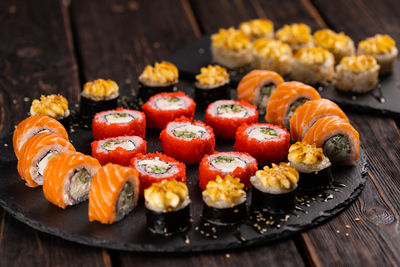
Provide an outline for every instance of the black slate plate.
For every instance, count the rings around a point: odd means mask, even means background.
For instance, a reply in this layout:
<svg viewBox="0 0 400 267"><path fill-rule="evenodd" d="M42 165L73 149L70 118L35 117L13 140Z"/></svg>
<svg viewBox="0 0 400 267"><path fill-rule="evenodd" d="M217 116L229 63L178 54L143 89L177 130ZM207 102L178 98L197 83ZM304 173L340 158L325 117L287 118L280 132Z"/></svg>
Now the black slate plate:
<svg viewBox="0 0 400 267"><path fill-rule="evenodd" d="M400 118L400 62L397 62L394 73L388 76L380 78L380 85L371 92L364 94L356 94L341 92L335 89L334 86L320 87L318 89L322 97L327 98L335 102L345 110L360 112L365 112L373 114L385 115L394 118ZM194 76L200 72L200 68L213 62L210 49L210 35L207 35L202 38L191 43L171 55L167 60L177 65L181 75L182 76L189 79L194 79ZM236 86L241 79L250 69L246 68L231 71L231 76L232 86Z"/></svg>

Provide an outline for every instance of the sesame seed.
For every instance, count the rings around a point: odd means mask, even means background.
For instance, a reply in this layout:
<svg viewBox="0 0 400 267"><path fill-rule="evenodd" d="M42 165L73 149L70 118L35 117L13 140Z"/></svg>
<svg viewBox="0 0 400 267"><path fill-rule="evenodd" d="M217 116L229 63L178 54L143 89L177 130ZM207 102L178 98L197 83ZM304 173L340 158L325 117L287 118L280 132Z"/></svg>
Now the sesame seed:
<svg viewBox="0 0 400 267"><path fill-rule="evenodd" d="M17 100L15 99L13 99L12 102L13 104L17 104Z"/></svg>
<svg viewBox="0 0 400 267"><path fill-rule="evenodd" d="M264 233L267 232L267 229L263 228L261 231Z"/></svg>
<svg viewBox="0 0 400 267"><path fill-rule="evenodd" d="M24 102L29 102L30 98L26 97L23 98Z"/></svg>
<svg viewBox="0 0 400 267"><path fill-rule="evenodd" d="M350 229L351 228L350 225L346 225L345 227L346 229Z"/></svg>
<svg viewBox="0 0 400 267"><path fill-rule="evenodd" d="M276 227L279 228L282 226L279 224L277 224Z"/></svg>
<svg viewBox="0 0 400 267"><path fill-rule="evenodd" d="M213 227L211 229L213 233L216 233L216 229L217 228Z"/></svg>
<svg viewBox="0 0 400 267"><path fill-rule="evenodd" d="M336 234L337 232L339 235L340 231L341 230L336 230Z"/></svg>
<svg viewBox="0 0 400 267"><path fill-rule="evenodd" d="M79 104L77 104L73 105L77 108L79 107Z"/></svg>
<svg viewBox="0 0 400 267"><path fill-rule="evenodd" d="M5 142L4 147L8 147L8 144L6 143Z"/></svg>
<svg viewBox="0 0 400 267"><path fill-rule="evenodd" d="M197 225L195 228L196 232L199 228Z"/></svg>
<svg viewBox="0 0 400 267"><path fill-rule="evenodd" d="M238 209L234 209L234 213L238 213L240 211Z"/></svg>
<svg viewBox="0 0 400 267"><path fill-rule="evenodd" d="M204 223L204 226L209 226L211 224L207 223Z"/></svg>
<svg viewBox="0 0 400 267"><path fill-rule="evenodd" d="M358 221L362 220L361 219L357 217L353 220Z"/></svg>
<svg viewBox="0 0 400 267"><path fill-rule="evenodd" d="M205 236L208 237L211 235L208 233L206 233Z"/></svg>
<svg viewBox="0 0 400 267"><path fill-rule="evenodd" d="M200 234L204 235L205 232L202 230L201 229Z"/></svg>
<svg viewBox="0 0 400 267"><path fill-rule="evenodd" d="M231 255L227 253L228 254L225 254L226 259L227 258L230 258L231 256Z"/></svg>
<svg viewBox="0 0 400 267"><path fill-rule="evenodd" d="M199 48L198 53L200 54L204 54L205 53L205 49L203 48Z"/></svg>
<svg viewBox="0 0 400 267"><path fill-rule="evenodd" d="M344 235L348 237L349 235L349 233L347 233Z"/></svg>

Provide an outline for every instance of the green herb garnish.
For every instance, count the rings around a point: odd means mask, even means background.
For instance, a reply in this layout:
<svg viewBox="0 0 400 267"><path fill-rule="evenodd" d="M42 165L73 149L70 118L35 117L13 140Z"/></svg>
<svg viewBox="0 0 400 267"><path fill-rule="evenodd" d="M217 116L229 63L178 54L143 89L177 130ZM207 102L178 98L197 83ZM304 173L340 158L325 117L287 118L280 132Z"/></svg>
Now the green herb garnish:
<svg viewBox="0 0 400 267"><path fill-rule="evenodd" d="M85 184L89 182L91 177L90 176L90 175L86 169L84 169L80 170L77 174L77 178L80 182Z"/></svg>
<svg viewBox="0 0 400 267"><path fill-rule="evenodd" d="M195 138L197 137L195 133L186 131L174 131L175 135L175 136L179 137L188 138Z"/></svg>
<svg viewBox="0 0 400 267"><path fill-rule="evenodd" d="M297 109L299 107L308 101L310 100L306 98L300 98L295 101L295 102L291 104L288 112L288 117L289 121L290 119L293 115Z"/></svg>
<svg viewBox="0 0 400 267"><path fill-rule="evenodd" d="M260 131L261 133L271 136L277 136L277 135L276 131L270 128L261 128Z"/></svg>
<svg viewBox="0 0 400 267"><path fill-rule="evenodd" d="M170 169L170 166L164 166L162 167L158 166L154 166L151 168L151 172L154 173L158 174L162 174L166 172Z"/></svg>
<svg viewBox="0 0 400 267"><path fill-rule="evenodd" d="M133 190L131 183L127 182L123 187L120 193L117 206L118 206L119 210L126 210L132 202L134 197Z"/></svg>
<svg viewBox="0 0 400 267"><path fill-rule="evenodd" d="M227 113L232 113L236 112L238 113L243 111L243 107L239 105L235 104L231 104L233 105L222 105L217 109L225 111Z"/></svg>
<svg viewBox="0 0 400 267"><path fill-rule="evenodd" d="M125 141L117 140L114 140L106 142L103 146L105 148L110 148L112 146L121 144Z"/></svg>
<svg viewBox="0 0 400 267"><path fill-rule="evenodd" d="M220 156L221 157L217 157L214 161L216 163L230 163L234 161L236 159L232 157Z"/></svg>
<svg viewBox="0 0 400 267"><path fill-rule="evenodd" d="M266 85L261 88L261 94L262 96L266 96L269 97L272 93L273 89L274 91L275 85L276 84L271 83L267 85Z"/></svg>
<svg viewBox="0 0 400 267"><path fill-rule="evenodd" d="M179 101L179 99L175 97L171 97L173 98L169 98L168 101L169 102L175 103Z"/></svg>
<svg viewBox="0 0 400 267"><path fill-rule="evenodd" d="M110 114L107 115L110 115L115 118L121 118L126 117L129 115L125 113L114 113Z"/></svg>

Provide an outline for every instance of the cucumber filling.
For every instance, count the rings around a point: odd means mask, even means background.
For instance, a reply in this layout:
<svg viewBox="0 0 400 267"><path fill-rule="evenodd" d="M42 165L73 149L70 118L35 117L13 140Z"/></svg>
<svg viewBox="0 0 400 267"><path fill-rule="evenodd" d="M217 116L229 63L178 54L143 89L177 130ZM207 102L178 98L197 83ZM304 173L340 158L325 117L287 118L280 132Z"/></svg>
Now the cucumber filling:
<svg viewBox="0 0 400 267"><path fill-rule="evenodd" d="M347 136L340 134L338 134L326 140L323 146L323 150L325 155L333 162L345 162L349 160L350 159L351 151L351 145L349 140Z"/></svg>
<svg viewBox="0 0 400 267"><path fill-rule="evenodd" d="M43 177L44 171L47 166L49 160L55 156L60 152L57 151L50 151L38 162L37 166L40 177Z"/></svg>
<svg viewBox="0 0 400 267"><path fill-rule="evenodd" d="M300 98L298 99L290 105L287 117L287 118L289 122L291 118L294 114L298 107L299 107L308 101L310 100L306 98Z"/></svg>
<svg viewBox="0 0 400 267"><path fill-rule="evenodd" d="M146 159L139 162L139 166L144 169L147 173L158 174L163 174L168 172L172 167L172 165L164 161L162 161L157 158L155 159Z"/></svg>
<svg viewBox="0 0 400 267"><path fill-rule="evenodd" d="M122 188L119 195L117 202L117 219L121 218L132 210L134 205L134 196L133 187L130 182L126 182L124 186Z"/></svg>
<svg viewBox="0 0 400 267"><path fill-rule="evenodd" d="M223 117L231 117L229 118L236 117L244 117L248 114L247 113L246 109L239 105L235 104L226 104L219 106L217 109L217 114Z"/></svg>
<svg viewBox="0 0 400 267"><path fill-rule="evenodd" d="M158 166L154 165L156 166L151 167L151 172L157 174L163 174L167 172L170 168L170 166Z"/></svg>
<svg viewBox="0 0 400 267"><path fill-rule="evenodd" d="M251 138L255 139L259 141L262 141L274 139L278 136L278 133L273 129L265 127L256 127L249 132L249 138Z"/></svg>
<svg viewBox="0 0 400 267"><path fill-rule="evenodd" d="M120 147L128 151L131 151L135 149L136 147L134 143L130 140L112 140L104 143L103 148L106 150L110 151L114 150L118 147Z"/></svg>
<svg viewBox="0 0 400 267"><path fill-rule="evenodd" d="M260 109L262 111L267 107L269 99L272 93L276 86L274 83L270 83L260 88L260 96L258 105Z"/></svg>
<svg viewBox="0 0 400 267"><path fill-rule="evenodd" d="M178 127L173 130L175 136L181 138L191 138L189 139L200 137L206 132L204 128L202 127L190 124L186 124L186 125Z"/></svg>
<svg viewBox="0 0 400 267"><path fill-rule="evenodd" d="M227 172L226 173L234 171L237 167L239 167L243 168L246 166L246 162L236 157L226 156L220 156L211 161L213 162L210 164L215 168L223 172Z"/></svg>
<svg viewBox="0 0 400 267"><path fill-rule="evenodd" d="M87 198L90 189L91 179L92 178L89 173L84 167L83 169L76 171L72 177L70 182L70 186L69 193L74 202L79 202Z"/></svg>
<svg viewBox="0 0 400 267"><path fill-rule="evenodd" d="M184 131L175 131L175 136L179 137L190 138L196 138L196 134L192 132Z"/></svg>
<svg viewBox="0 0 400 267"><path fill-rule="evenodd" d="M132 115L125 113L111 113L106 115L105 116L105 120L109 123L128 123L134 120L134 118Z"/></svg>
<svg viewBox="0 0 400 267"><path fill-rule="evenodd" d="M155 104L158 109L163 110L174 110L178 109L183 108L185 107L185 103L183 99L176 97L165 97L167 98L162 98L158 100L157 101Z"/></svg>

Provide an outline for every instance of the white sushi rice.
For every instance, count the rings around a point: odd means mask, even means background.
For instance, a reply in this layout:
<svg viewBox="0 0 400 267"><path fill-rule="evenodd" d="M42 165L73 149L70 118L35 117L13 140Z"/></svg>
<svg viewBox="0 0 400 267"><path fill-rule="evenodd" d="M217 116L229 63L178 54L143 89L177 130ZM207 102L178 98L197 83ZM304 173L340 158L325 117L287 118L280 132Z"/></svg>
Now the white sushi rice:
<svg viewBox="0 0 400 267"><path fill-rule="evenodd" d="M143 139L137 136L119 136L121 137L109 138L98 141L98 146L96 151L99 153L100 152L106 153L110 151L114 150L118 147L120 147L128 151L131 151L138 147L143 143Z"/></svg>
<svg viewBox="0 0 400 267"><path fill-rule="evenodd" d="M251 139L255 139L260 142L267 141L275 139L278 139L286 132L282 129L268 128L268 127L261 124L262 125L255 125L251 126L246 129L246 132L250 140ZM269 129L273 130L276 134L276 136L267 134L263 129Z"/></svg>
<svg viewBox="0 0 400 267"><path fill-rule="evenodd" d="M388 74L393 72L397 57L398 53L398 49L395 47L388 53L378 54L370 53L359 47L358 50L358 55L364 54L373 56L377 61L378 65L380 66L379 75L383 75Z"/></svg>
<svg viewBox="0 0 400 267"><path fill-rule="evenodd" d="M262 69L267 70L274 71L278 73L283 76L288 74L290 73L292 68L293 56L291 55L283 55L278 59L261 57L256 55L255 54L254 59L252 64L255 69Z"/></svg>
<svg viewBox="0 0 400 267"><path fill-rule="evenodd" d="M334 76L334 58L330 57L325 61L321 64L304 64L298 60L294 59L292 66L291 78L294 80L300 81L307 84L315 84L320 83L324 85L328 83L333 80Z"/></svg>
<svg viewBox="0 0 400 267"><path fill-rule="evenodd" d="M291 192L297 188L297 184L296 184L291 188L287 189L273 186L264 186L264 185L260 179L264 179L262 178L257 176L253 176L249 178L252 185L253 186L261 192L276 195L283 194Z"/></svg>
<svg viewBox="0 0 400 267"><path fill-rule="evenodd" d="M331 166L331 163L328 157L325 156L323 160L317 164L308 165L301 162L300 163L296 163L289 161L289 164L297 170L298 172L303 173L308 173L306 174L313 173L318 173L318 172Z"/></svg>
<svg viewBox="0 0 400 267"><path fill-rule="evenodd" d="M337 89L344 91L349 91L357 93L365 93L372 90L376 87L378 83L379 69L380 69L379 65L375 65L370 69L366 71L360 72L354 72L347 70L340 64L336 68L336 80L335 84Z"/></svg>
<svg viewBox="0 0 400 267"><path fill-rule="evenodd" d="M123 124L131 122L137 118L142 121L144 118L143 114L140 112L132 110L112 110L110 111L102 112L97 114L95 118L97 121L102 122L109 123L107 124L119 123ZM118 114L124 114L123 116L119 116Z"/></svg>
<svg viewBox="0 0 400 267"><path fill-rule="evenodd" d="M227 118L245 118L250 116L254 116L257 111L253 109L251 109L245 106L239 105L242 109L242 111L238 112L227 112L223 109L219 107L226 105L238 105L235 101L231 100L218 100L211 104L208 108L208 110L212 115Z"/></svg>
<svg viewBox="0 0 400 267"><path fill-rule="evenodd" d="M158 206L154 205L150 202L149 201L145 201L145 207L148 209L158 213L164 213L169 212L165 210L163 206ZM174 211L177 211L182 209L189 205L191 202L191 201L188 195L187 198L174 209Z"/></svg>
<svg viewBox="0 0 400 267"><path fill-rule="evenodd" d="M159 96L154 98L149 102L149 103L153 108L161 110L175 110L185 108L189 105L189 101L188 97L182 96L169 97L163 96ZM173 101L170 100L172 99Z"/></svg>
<svg viewBox="0 0 400 267"><path fill-rule="evenodd" d="M245 202L246 200L246 195L245 193L242 197L234 199L234 201L232 202L224 200L212 200L210 196L206 195L207 196L203 196L203 200L206 204L207 206L219 209L232 208L236 206Z"/></svg>
<svg viewBox="0 0 400 267"><path fill-rule="evenodd" d="M211 50L213 59L213 62L220 64L231 69L233 69L245 66L251 63L251 62L253 58L251 51L251 46L245 49L241 50L228 50L222 47L216 46L211 46Z"/></svg>
<svg viewBox="0 0 400 267"><path fill-rule="evenodd" d="M150 173L152 176L160 178L168 177L175 174L179 171L173 163L164 161L159 159L159 157L154 157L156 158L152 158L140 160L136 160L134 163L135 167L139 172L146 173ZM160 169L165 168L169 169L166 172L162 173L155 173L151 170L155 167Z"/></svg>
<svg viewBox="0 0 400 267"><path fill-rule="evenodd" d="M199 124L188 122L170 122L167 127L166 130L168 134L177 138L181 138L186 140L190 140L194 138L197 138L206 139L210 138L210 135L206 128ZM184 133L182 132L187 132L191 133L196 137L191 137L179 136L179 133Z"/></svg>

